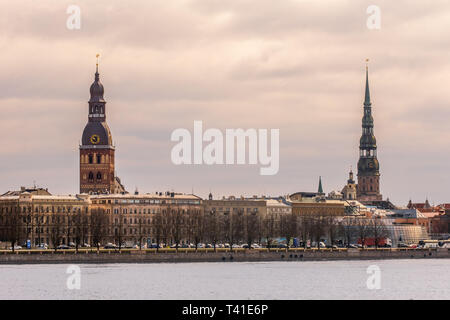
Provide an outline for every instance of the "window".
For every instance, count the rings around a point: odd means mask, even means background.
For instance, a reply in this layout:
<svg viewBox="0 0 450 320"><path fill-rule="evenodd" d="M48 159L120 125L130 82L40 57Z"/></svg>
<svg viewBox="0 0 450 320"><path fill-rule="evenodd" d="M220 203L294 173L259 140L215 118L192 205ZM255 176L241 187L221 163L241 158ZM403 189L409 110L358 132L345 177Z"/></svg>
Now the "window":
<svg viewBox="0 0 450 320"><path fill-rule="evenodd" d="M92 164L93 162L93 155L91 154L90 153L88 157L89 159L89 164Z"/></svg>
<svg viewBox="0 0 450 320"><path fill-rule="evenodd" d="M101 172L98 172L96 176L97 178L97 180L101 180L102 178L102 176Z"/></svg>
<svg viewBox="0 0 450 320"><path fill-rule="evenodd" d="M97 154L97 164L100 164L101 162L101 155L99 154Z"/></svg>
<svg viewBox="0 0 450 320"><path fill-rule="evenodd" d="M88 176L88 180L92 181L94 178L94 176L92 172L89 172Z"/></svg>

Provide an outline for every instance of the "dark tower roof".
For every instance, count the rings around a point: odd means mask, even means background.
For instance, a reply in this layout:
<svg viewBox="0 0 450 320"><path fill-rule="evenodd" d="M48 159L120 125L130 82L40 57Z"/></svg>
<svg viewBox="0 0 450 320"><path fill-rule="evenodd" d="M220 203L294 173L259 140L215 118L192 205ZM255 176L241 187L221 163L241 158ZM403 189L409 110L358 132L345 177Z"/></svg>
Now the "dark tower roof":
<svg viewBox="0 0 450 320"><path fill-rule="evenodd" d="M366 81L365 94L365 98L364 105L367 106L371 106L370 97L369 83L368 76L368 66L366 66Z"/></svg>
<svg viewBox="0 0 450 320"><path fill-rule="evenodd" d="M318 194L323 194L323 190L321 177L320 175L319 179Z"/></svg>
<svg viewBox="0 0 450 320"><path fill-rule="evenodd" d="M95 79L90 88L90 98L89 102L105 102L103 95L104 95L104 88L101 82L100 82L98 70L98 63L96 67Z"/></svg>
<svg viewBox="0 0 450 320"><path fill-rule="evenodd" d="M98 69L98 63L97 61L94 81L90 87L89 113L88 122L84 129L82 137L82 146L98 147L103 146L113 147L113 144L111 132L106 122L106 102L104 99L104 88L100 80Z"/></svg>
<svg viewBox="0 0 450 320"><path fill-rule="evenodd" d="M89 145L93 146L96 145L103 146L107 145L108 146L112 146L113 144L111 132L106 122L88 122L84 129L82 137L82 145L85 146ZM99 141L98 143L94 143L96 141L91 141L91 137L95 135L99 136L98 137Z"/></svg>

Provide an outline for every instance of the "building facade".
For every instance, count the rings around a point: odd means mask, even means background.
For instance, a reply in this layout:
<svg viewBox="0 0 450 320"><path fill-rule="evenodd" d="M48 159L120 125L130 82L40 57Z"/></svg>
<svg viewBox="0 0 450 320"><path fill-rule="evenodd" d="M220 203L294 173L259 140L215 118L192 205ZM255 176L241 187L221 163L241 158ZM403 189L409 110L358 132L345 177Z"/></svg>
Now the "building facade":
<svg viewBox="0 0 450 320"><path fill-rule="evenodd" d="M126 244L143 245L149 243L164 243L166 246L174 243L190 243L195 237L195 227L204 215L204 208L200 197L193 195L189 195L170 192L165 193L151 194L115 194L95 195L91 196L91 212L94 214L105 214L107 220L108 230L105 236L108 242L119 244Z"/></svg>
<svg viewBox="0 0 450 320"><path fill-rule="evenodd" d="M37 246L44 243L53 246L73 242L77 242L81 245L85 243L90 243L91 239L88 227L90 210L90 201L87 195L66 196L44 195L35 194L25 191L17 195L5 195L0 197L0 241L9 241L14 240L22 246L29 239L32 246Z"/></svg>

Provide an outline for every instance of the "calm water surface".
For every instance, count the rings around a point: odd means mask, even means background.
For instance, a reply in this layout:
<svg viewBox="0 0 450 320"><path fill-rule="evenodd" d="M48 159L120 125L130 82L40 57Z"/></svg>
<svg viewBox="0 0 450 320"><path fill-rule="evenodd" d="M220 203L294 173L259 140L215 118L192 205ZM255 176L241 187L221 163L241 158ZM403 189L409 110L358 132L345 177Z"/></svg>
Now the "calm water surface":
<svg viewBox="0 0 450 320"><path fill-rule="evenodd" d="M69 276L66 272L68 265L0 265L0 299L450 299L450 259L431 259L425 260L340 261L304 262L217 263L139 264L80 264L81 276L81 290L69 290L66 283ZM369 290L366 283L369 276L366 269L371 265L377 265L381 271L381 288L377 290Z"/></svg>

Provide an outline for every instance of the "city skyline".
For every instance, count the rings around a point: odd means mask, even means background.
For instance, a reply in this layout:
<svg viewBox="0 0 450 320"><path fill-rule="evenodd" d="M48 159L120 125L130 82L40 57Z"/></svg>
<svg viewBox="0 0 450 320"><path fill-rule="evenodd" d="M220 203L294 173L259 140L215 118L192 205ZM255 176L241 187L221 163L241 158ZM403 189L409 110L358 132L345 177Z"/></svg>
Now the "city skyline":
<svg viewBox="0 0 450 320"><path fill-rule="evenodd" d="M140 19L126 28L113 29L114 22L127 18L127 10L114 14L123 5L113 4L108 7L113 18L104 22L112 32L97 43L90 38L92 32L107 32L101 21L101 5L93 5L83 11L84 23L80 31L54 30L42 24L34 31L33 23L57 10L62 12L58 21L50 20L50 25L64 24L66 3L51 8L34 6L32 11L22 10L29 24L26 29L7 19L1 42L6 49L5 62L9 67L0 78L3 87L1 132L3 139L0 187L2 192L35 182L56 194L78 193L78 145L86 119L86 109L96 52L102 53L101 71L108 108L108 117L117 151L116 169L128 191L150 192L171 190L195 193L205 198L210 191L215 195L281 195L301 191L315 191L321 175L325 192L343 189L351 166L356 170L364 95L364 58L371 58L371 95L381 170L381 193L397 205L405 205L410 198L415 202L445 203L450 177L447 169L450 132L445 122L450 96L445 93L446 71L445 46L433 47L433 42L442 36L445 14L439 12L439 1L424 12L409 10L402 12L385 3L382 30L370 31L364 25L366 15L360 14L361 25L346 24L344 29L332 29L339 21L326 20L334 15L340 18L365 6L353 6L348 14L343 8L309 6L308 10L322 10L324 19L309 21L312 31L297 30L305 21L289 21L270 31L262 29L245 29L245 23L258 18L243 11L246 5L236 5L228 15L216 1L211 6L188 3L184 10L177 11L161 2L157 8L183 24L194 20L215 28L170 29L161 18L145 22L152 34L139 33L147 42L141 43L127 36L143 25ZM280 128L280 171L274 177L260 177L256 166L174 166L170 160L170 133L177 128L191 128L194 120L203 120L208 127L225 128ZM423 43L416 44L414 22L437 16L433 37L422 37L430 53L419 50ZM407 15L410 27L395 24L395 14ZM285 6L262 2L261 9L287 10ZM443 54L439 64L432 64L434 55ZM336 53L344 47L349 53L344 57ZM20 10L24 1L7 8ZM386 48L388 42L393 51L380 50L377 46ZM25 54L31 44L35 55ZM323 47L335 54L322 54ZM386 37L395 28L396 36ZM178 32L183 33L181 43Z"/></svg>

